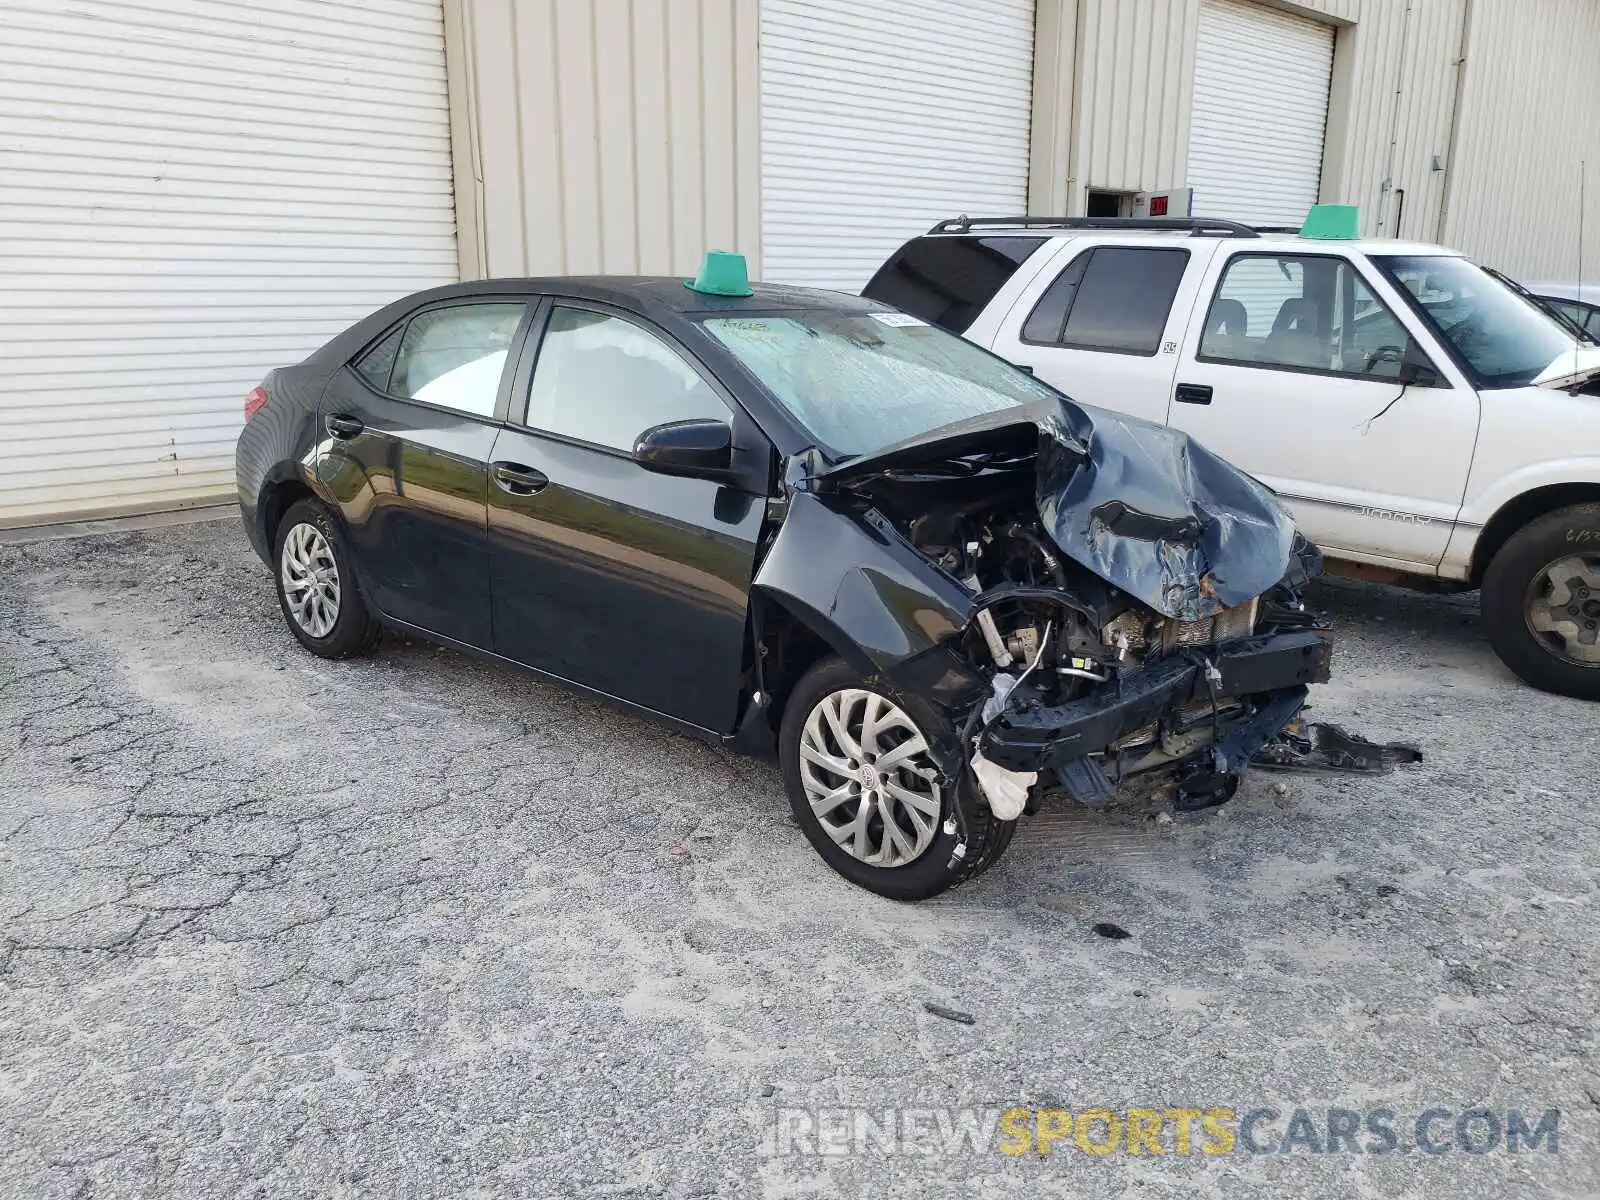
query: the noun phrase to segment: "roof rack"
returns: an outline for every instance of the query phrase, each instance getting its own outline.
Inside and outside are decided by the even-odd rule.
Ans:
[[[930,234],[971,232],[974,228],[987,227],[1188,231],[1194,236],[1258,237],[1257,229],[1235,221],[1219,218],[1161,218],[1081,217],[970,217],[962,214],[956,218],[939,222],[930,230]]]

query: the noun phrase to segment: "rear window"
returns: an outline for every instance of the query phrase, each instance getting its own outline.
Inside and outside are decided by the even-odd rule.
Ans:
[[[957,334],[964,333],[1013,274],[1047,239],[1040,237],[1012,236],[979,237],[959,236],[923,236],[910,240],[882,266],[865,288],[862,295],[898,308]]]
[[[1023,327],[1023,341],[1075,349],[1153,356],[1156,352],[1189,260],[1187,249],[1098,246],[1076,257],[1043,295]]]

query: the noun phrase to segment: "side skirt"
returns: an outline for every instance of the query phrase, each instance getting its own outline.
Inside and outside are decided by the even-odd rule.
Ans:
[[[444,636],[379,613],[379,618],[387,629],[447,647],[484,662],[509,668],[559,686],[578,694],[601,700],[621,710],[666,726],[677,732],[706,743],[740,749],[738,733],[726,734],[711,730],[587,686],[477,646]]]

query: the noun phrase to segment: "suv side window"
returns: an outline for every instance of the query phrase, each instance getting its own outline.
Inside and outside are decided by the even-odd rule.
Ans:
[[[1153,356],[1158,350],[1167,319],[1188,264],[1189,252],[1180,248],[1113,246],[1098,246],[1075,258],[1042,296],[1024,324],[1021,337],[1024,342],[1076,349]]]
[[[495,302],[476,304],[461,304],[425,310],[412,317],[399,339],[384,391],[397,398],[415,400],[479,417],[492,417],[510,348],[527,306],[519,302]],[[387,337],[356,365],[361,373],[372,382],[389,350]]]
[[[539,349],[526,410],[526,426],[615,450],[631,452],[639,435],[657,424],[694,419],[730,420],[730,412],[717,393],[678,352],[654,334],[628,320],[585,309],[557,306],[553,310]]]
[[[1391,380],[1397,377],[1405,361],[1423,361],[1409,334],[1390,309],[1373,294],[1350,261],[1336,256],[1240,253],[1229,262],[1208,310],[1199,346],[1200,359],[1244,365]]]

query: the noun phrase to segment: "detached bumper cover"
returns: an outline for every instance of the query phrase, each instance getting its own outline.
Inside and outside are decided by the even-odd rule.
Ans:
[[[996,717],[980,737],[984,756],[1011,771],[1035,771],[1053,768],[1078,757],[1104,750],[1116,740],[1159,719],[1168,709],[1213,695],[1219,699],[1259,695],[1265,702],[1260,721],[1249,720],[1253,735],[1262,735],[1258,725],[1277,723],[1261,737],[1263,743],[1280,730],[1300,708],[1308,684],[1328,681],[1331,646],[1324,638],[1310,632],[1295,632],[1243,640],[1213,649],[1206,655],[1221,675],[1208,689],[1198,658],[1170,658],[1154,664],[1087,698],[1062,705],[1007,711]]]

